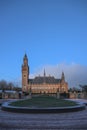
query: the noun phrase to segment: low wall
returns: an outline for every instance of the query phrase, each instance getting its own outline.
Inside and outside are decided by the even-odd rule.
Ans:
[[[5,111],[13,112],[18,113],[61,113],[70,112],[74,112],[82,110],[83,110],[87,107],[83,104],[80,104],[76,106],[68,107],[55,107],[45,108],[41,108],[31,107],[33,108],[25,107],[16,107],[8,105],[11,104],[9,102],[5,102],[4,105],[3,103],[1,109]]]

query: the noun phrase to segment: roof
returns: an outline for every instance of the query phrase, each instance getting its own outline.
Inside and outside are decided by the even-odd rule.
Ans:
[[[45,83],[50,84],[57,84],[61,82],[61,79],[56,79],[52,76],[48,76],[44,77],[45,76],[41,77],[43,76],[38,76],[33,79],[29,79],[29,83],[34,84],[41,84]]]
[[[3,92],[8,93],[16,93],[16,91],[12,90],[6,90]]]

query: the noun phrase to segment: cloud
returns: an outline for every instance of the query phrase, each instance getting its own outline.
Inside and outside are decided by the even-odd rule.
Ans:
[[[70,88],[71,87],[78,87],[80,83],[82,85],[87,84],[87,66],[84,66],[79,64],[73,63],[69,64],[61,63],[62,64],[54,65],[45,65],[39,68],[37,68],[36,72],[34,74],[30,74],[30,78],[34,78],[36,76],[40,75],[42,76],[44,72],[44,68],[47,76],[50,75],[55,77],[56,78],[61,78],[61,75],[62,71],[64,72],[66,81],[68,82]]]

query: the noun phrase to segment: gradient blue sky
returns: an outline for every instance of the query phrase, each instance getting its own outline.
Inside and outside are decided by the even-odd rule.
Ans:
[[[16,83],[19,78],[21,78],[21,70],[22,60],[25,53],[26,52],[29,59],[30,71],[31,75],[37,72],[38,68],[48,66],[55,66],[58,64],[70,64],[74,63],[83,66],[87,66],[87,57],[86,59],[87,53],[87,0],[0,0],[0,61],[1,59],[0,66],[0,81],[1,79],[10,80],[15,80]],[[64,68],[61,69],[64,70]]]

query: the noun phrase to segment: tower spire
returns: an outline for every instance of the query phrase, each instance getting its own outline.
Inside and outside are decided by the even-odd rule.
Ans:
[[[46,75],[45,69],[44,68],[44,78]]]
[[[24,65],[28,65],[28,60],[26,52],[25,54],[23,60]]]
[[[63,70],[62,72],[62,76],[61,77],[62,81],[65,81],[65,76]]]

